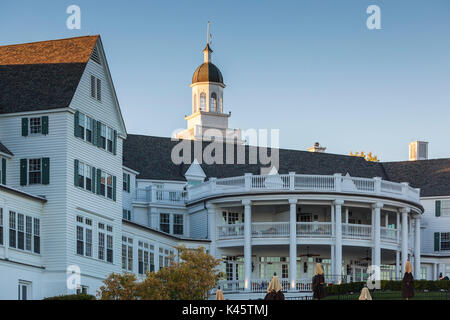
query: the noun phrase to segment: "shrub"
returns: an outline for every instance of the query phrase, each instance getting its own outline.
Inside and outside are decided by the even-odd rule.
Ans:
[[[57,296],[44,298],[43,300],[96,300],[96,298],[95,296],[83,293],[79,294],[63,295]]]

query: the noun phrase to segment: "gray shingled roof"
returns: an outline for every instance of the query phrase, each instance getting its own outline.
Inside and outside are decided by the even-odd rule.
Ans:
[[[0,46],[0,103],[0,114],[21,112],[36,111],[68,107],[70,103],[99,36],[86,36],[73,38],[38,42],[14,45]]]
[[[139,178],[144,179],[167,180],[185,180],[184,175],[190,164],[174,165],[171,159],[172,148],[178,143],[170,138],[129,134],[123,148],[123,164],[128,167],[140,172]],[[335,173],[348,174],[359,177],[378,177],[387,178],[382,166],[378,163],[367,162],[361,158],[325,153],[314,153],[303,151],[279,149],[279,174],[285,174],[291,171],[301,174],[314,174],[331,175]],[[261,165],[255,164],[216,164],[212,165],[200,164],[207,176],[220,178],[244,175],[246,173],[260,174]],[[246,159],[248,159],[249,149],[256,148],[246,146]],[[224,146],[224,160],[226,156],[226,150]],[[192,156],[195,148],[191,147]]]
[[[0,114],[46,110],[67,107],[69,106],[85,68],[85,64],[79,63],[73,64],[52,64],[0,66],[0,91],[7,94],[0,94]]]
[[[10,151],[0,142],[0,152],[5,154],[9,154],[9,155],[13,156],[13,153]]]
[[[389,179],[396,182],[409,182],[411,186],[421,189],[421,197],[438,196],[450,196],[450,158],[446,159],[438,159],[414,161],[396,162],[390,162],[382,164],[386,172]]]

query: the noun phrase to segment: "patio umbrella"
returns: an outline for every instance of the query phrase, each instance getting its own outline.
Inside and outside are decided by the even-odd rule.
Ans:
[[[367,287],[364,287],[361,292],[360,297],[359,295],[359,300],[372,300],[372,298],[369,291]]]
[[[216,300],[225,300],[222,290],[219,288],[218,290],[217,288],[216,295]]]

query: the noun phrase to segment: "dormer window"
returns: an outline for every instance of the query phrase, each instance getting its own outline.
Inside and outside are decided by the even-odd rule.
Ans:
[[[214,91],[211,95],[210,104],[210,112],[215,112],[219,111],[217,109],[217,97],[215,92]]]

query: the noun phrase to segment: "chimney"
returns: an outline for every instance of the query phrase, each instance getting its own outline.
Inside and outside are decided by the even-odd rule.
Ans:
[[[322,147],[319,142],[316,142],[313,147],[308,148],[308,151],[311,152],[317,152],[321,153],[325,152],[326,148],[327,147]]]
[[[415,141],[410,143],[409,144],[409,161],[426,160],[428,159],[428,142],[420,141]]]

